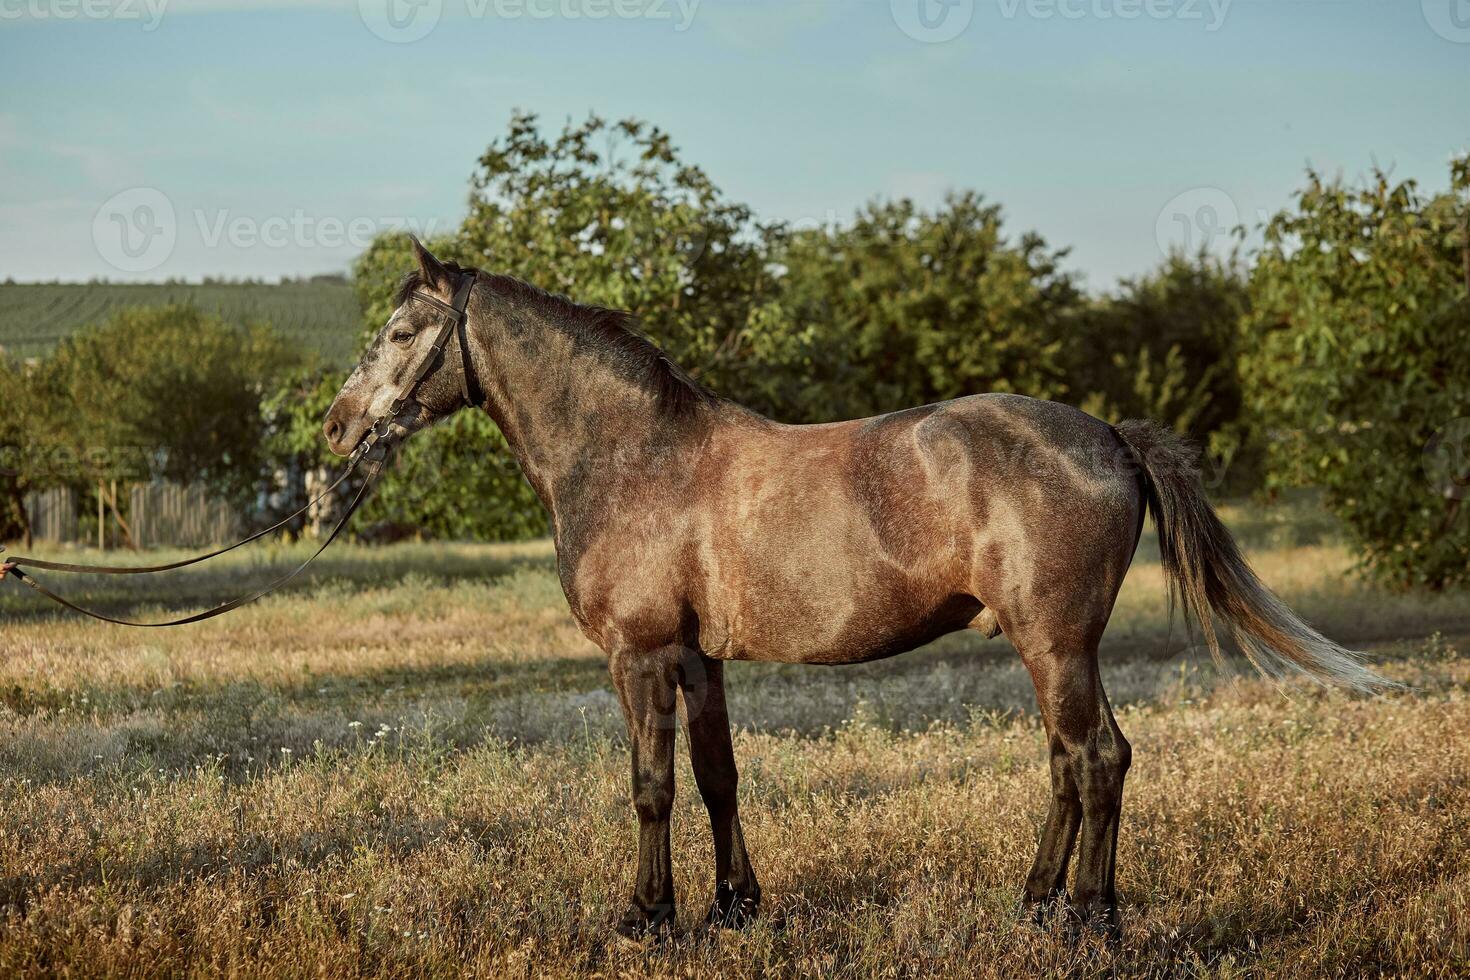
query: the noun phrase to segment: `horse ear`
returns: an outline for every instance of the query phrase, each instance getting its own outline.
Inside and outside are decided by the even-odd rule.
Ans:
[[[450,274],[443,264],[424,246],[416,236],[409,235],[424,284],[438,291],[446,291],[450,278]]]

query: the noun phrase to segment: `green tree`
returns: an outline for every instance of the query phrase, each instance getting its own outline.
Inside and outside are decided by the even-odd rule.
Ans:
[[[415,438],[398,452],[377,491],[363,508],[364,526],[412,528],[412,532],[439,539],[522,540],[548,534],[548,516],[521,471],[496,425],[483,413],[461,413],[434,428],[432,439]]]
[[[668,135],[644,122],[629,120],[613,124],[594,116],[580,124],[570,124],[553,140],[542,135],[535,115],[519,113],[512,118],[507,135],[487,148],[473,177],[469,212],[458,232],[429,242],[440,256],[520,278],[586,303],[633,311],[643,330],[694,374],[732,394],[741,392],[750,366],[737,355],[749,313],[771,289],[761,246],[762,231],[745,206],[728,202],[704,172],[680,158]],[[374,242],[353,269],[370,332],[386,320],[394,280],[413,265],[406,235],[385,235]]]
[[[761,363],[764,402],[796,421],[864,416],[976,392],[1013,391],[1040,397],[1062,397],[1068,392],[1062,355],[1066,323],[1080,308],[1081,294],[1060,263],[1066,252],[1050,250],[1040,236],[1027,233],[1014,242],[1004,237],[1001,208],[967,192],[950,196],[941,208],[927,212],[908,200],[868,204],[848,226],[769,236],[773,263],[781,272],[781,292],[751,318],[750,345]]]
[[[255,492],[263,465],[260,404],[265,391],[298,356],[271,328],[231,325],[186,306],[121,310],[105,325],[83,329],[64,340],[33,372],[31,390],[37,405],[34,439],[65,449],[72,471],[49,473],[53,480],[84,483],[95,480],[140,480],[161,477],[182,482],[200,481],[240,501]]]
[[[26,461],[27,451],[34,441],[32,425],[33,405],[29,382],[23,365],[0,352],[0,541],[19,540],[28,537],[29,525],[24,505],[24,494],[30,489]]]
[[[1201,253],[1196,256],[1175,252],[1149,274],[1122,282],[1117,293],[1094,301],[1066,345],[1068,383],[1082,408],[1107,420],[1138,417],[1156,418],[1200,444],[1217,460],[1239,471],[1245,434],[1242,419],[1244,400],[1239,368],[1241,321],[1250,305],[1246,277],[1239,264]]]
[[[460,230],[428,242],[441,257],[515,276],[583,302],[629,310],[639,316],[642,328],[692,373],[734,397],[753,392],[760,366],[743,355],[747,321],[772,286],[761,245],[764,233],[744,206],[728,203],[703,171],[682,161],[666,133],[634,120],[611,124],[597,117],[566,126],[555,139],[543,136],[534,115],[516,114],[506,135],[489,146],[475,172],[469,213]],[[383,482],[367,510],[438,534],[517,538],[545,530],[545,516],[489,418],[465,415],[415,437]],[[379,237],[353,267],[369,333],[376,333],[389,314],[394,282],[414,264],[407,235],[392,234]]]
[[[1470,201],[1470,158],[1454,163],[1451,192],[1426,200],[1413,182],[1392,183],[1381,171],[1365,186],[1355,188],[1311,174],[1294,207],[1272,218],[1250,284],[1252,310],[1247,318],[1247,392],[1267,439],[1272,483],[1319,483],[1360,549],[1365,566],[1383,580],[1397,585],[1441,587],[1466,581],[1470,564],[1470,522],[1459,515],[1459,501],[1426,472],[1421,455],[1440,433],[1470,415]]]

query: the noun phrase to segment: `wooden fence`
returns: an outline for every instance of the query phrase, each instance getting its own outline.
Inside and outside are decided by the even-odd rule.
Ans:
[[[134,484],[129,495],[129,521],[136,547],[197,547],[229,541],[242,536],[239,516],[228,504],[210,496],[202,486],[195,485],[183,486],[170,483]]]
[[[127,495],[125,517],[132,532],[132,543],[138,547],[198,547],[226,542],[242,536],[240,515],[222,500],[212,498],[202,486],[165,483],[134,484]],[[25,504],[34,539],[54,543],[97,544],[95,520],[87,533],[83,535],[79,513],[79,495],[70,488],[58,488],[26,495]],[[125,543],[120,530],[110,512],[106,515],[107,536],[111,544]]]
[[[27,494],[24,501],[33,539],[68,543],[78,541],[80,537],[78,525],[77,496],[70,488],[59,488]]]

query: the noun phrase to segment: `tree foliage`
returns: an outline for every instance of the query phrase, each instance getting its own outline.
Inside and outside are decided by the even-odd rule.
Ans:
[[[33,465],[26,460],[27,448],[31,441],[30,417],[33,410],[33,403],[28,390],[29,386],[21,365],[0,351],[0,541],[20,539],[26,535],[29,525],[24,505],[24,495],[30,488]]]
[[[908,200],[870,204],[848,226],[803,231],[776,239],[772,259],[780,270],[779,291],[758,320],[753,352],[761,362],[764,401],[776,413],[801,421],[860,417],[979,391],[1017,391],[1041,397],[1060,397],[1067,391],[1061,355],[1065,322],[1081,306],[1081,294],[1059,264],[1065,253],[1052,250],[1034,233],[1010,243],[1003,233],[1001,209],[969,193],[950,196],[940,208],[927,212]]]
[[[463,412],[434,427],[432,440],[416,437],[397,453],[381,484],[363,508],[364,525],[444,539],[521,540],[548,534],[547,514],[521,472],[496,425],[485,414]]]
[[[594,116],[580,124],[569,124],[554,140],[543,137],[535,115],[516,114],[505,137],[494,142],[481,157],[473,179],[469,213],[457,233],[430,243],[442,250],[441,256],[518,277],[581,302],[632,311],[645,331],[695,375],[739,394],[747,365],[736,355],[749,310],[759,305],[771,287],[761,247],[762,232],[745,206],[728,202],[702,169],[682,161],[666,133],[634,119],[613,124]],[[377,240],[353,270],[371,327],[385,321],[391,281],[412,265],[406,236],[394,235]]]
[[[1413,182],[1393,182],[1379,171],[1366,186],[1355,188],[1313,173],[1293,207],[1272,218],[1250,283],[1252,310],[1245,322],[1245,368],[1251,402],[1268,449],[1273,482],[1320,484],[1359,546],[1366,566],[1389,583],[1438,587],[1465,581],[1470,567],[1470,521],[1459,515],[1459,500],[1426,472],[1421,456],[1437,435],[1470,415],[1470,200],[1470,161],[1454,164],[1451,192],[1426,200]]]
[[[261,402],[278,375],[300,356],[268,327],[231,325],[184,305],[120,311],[106,324],[73,333],[31,371],[26,380],[31,409],[26,438],[30,450],[46,459],[32,470],[38,483],[165,479],[202,482],[237,500],[254,494],[263,462]]]
[[[1111,420],[1144,417],[1160,420],[1206,449],[1211,464],[1230,477],[1236,490],[1258,485],[1259,469],[1241,422],[1244,399],[1239,375],[1240,321],[1249,306],[1247,279],[1238,261],[1175,252],[1153,271],[1122,283],[1116,293],[1096,300],[1077,322],[1068,345],[1066,373],[1075,403],[1098,417]]]

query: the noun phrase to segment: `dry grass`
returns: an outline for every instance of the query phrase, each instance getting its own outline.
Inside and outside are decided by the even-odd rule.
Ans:
[[[341,548],[309,585],[211,624],[174,631],[126,631],[57,617],[8,583],[0,588],[0,973],[91,975],[214,974],[994,975],[1465,975],[1470,969],[1470,682],[1470,605],[1465,596],[1389,596],[1354,581],[1329,526],[1314,517],[1232,514],[1264,577],[1334,637],[1370,646],[1412,691],[1372,701],[1221,676],[1168,630],[1160,578],[1145,545],[1106,641],[1104,676],[1135,751],[1119,848],[1126,936],[1116,949],[1028,930],[1012,911],[1046,801],[1044,757],[1028,682],[1006,642],[959,636],[881,664],[839,669],[737,665],[729,669],[747,834],[768,901],[755,927],[711,942],[692,933],[641,952],[611,943],[609,927],[627,895],[635,839],[618,715],[600,654],[578,635],[564,609],[546,546]],[[228,594],[298,554],[285,549],[168,582],[82,581],[93,600],[140,615],[186,608]],[[673,845],[684,927],[692,926],[710,896],[708,827],[682,761]]]

